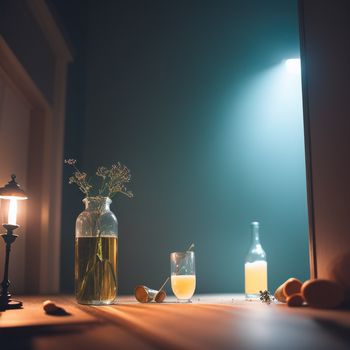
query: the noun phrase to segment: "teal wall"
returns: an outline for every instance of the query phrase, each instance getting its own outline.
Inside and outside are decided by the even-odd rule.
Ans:
[[[81,164],[91,172],[100,164],[108,165],[119,160],[132,170],[135,199],[119,198],[114,201],[113,208],[119,220],[120,230],[119,280],[121,293],[132,293],[134,287],[141,283],[157,288],[169,273],[169,255],[171,251],[184,249],[193,241],[196,246],[198,292],[242,292],[244,287],[244,259],[250,244],[249,222],[253,220],[261,221],[261,240],[268,257],[270,290],[289,276],[309,278],[305,169],[300,77],[288,74],[281,61],[286,58],[299,56],[297,1],[222,1],[90,1],[87,16],[84,85],[85,92],[84,115],[78,115],[84,128],[75,132],[82,140],[79,146]],[[72,285],[72,255],[71,246],[74,228],[73,218],[84,207],[71,203],[66,193],[65,198],[67,216],[63,233],[62,288],[67,291]],[[66,157],[70,157],[70,148],[66,146]],[[70,90],[71,98],[78,92]]]

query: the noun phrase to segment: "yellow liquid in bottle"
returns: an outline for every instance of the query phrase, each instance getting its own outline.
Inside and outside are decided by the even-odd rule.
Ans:
[[[78,303],[85,304],[109,304],[113,303],[117,296],[117,275],[118,239],[115,237],[78,237],[75,243],[75,278],[76,296]]]
[[[193,295],[195,290],[196,284],[196,276],[194,275],[172,275],[171,278],[171,282],[172,290],[176,297],[181,300],[190,300]]]
[[[267,262],[262,260],[258,260],[251,263],[245,263],[245,293],[248,295],[257,294],[261,291],[267,290]]]

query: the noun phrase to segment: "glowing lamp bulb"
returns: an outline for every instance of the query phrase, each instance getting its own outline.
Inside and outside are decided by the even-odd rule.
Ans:
[[[285,62],[286,67],[288,72],[295,75],[300,75],[301,73],[301,63],[299,58],[295,58],[291,59],[287,59]]]
[[[16,225],[17,209],[17,200],[13,198],[11,198],[9,203],[8,218],[8,224],[12,225]]]

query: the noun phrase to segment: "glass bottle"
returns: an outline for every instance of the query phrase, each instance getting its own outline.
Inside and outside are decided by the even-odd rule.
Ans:
[[[102,305],[111,304],[116,300],[118,287],[117,280],[118,235],[118,224],[116,216],[110,209],[111,199],[107,197],[88,197],[83,200],[85,205],[85,209],[78,217],[76,221],[75,246],[75,293],[77,301],[82,304]]]
[[[256,298],[260,296],[260,291],[268,290],[267,281],[267,265],[266,254],[261,245],[259,238],[259,222],[254,221],[251,224],[252,241],[251,246],[245,260],[245,292],[246,298]]]

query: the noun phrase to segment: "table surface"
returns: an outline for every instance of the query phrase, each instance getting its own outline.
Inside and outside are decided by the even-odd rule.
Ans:
[[[10,310],[0,313],[0,339],[1,349],[61,350],[82,349],[80,350],[101,349],[105,350],[114,349],[324,349],[350,349],[350,310],[317,310],[306,307],[290,308],[283,304],[264,304],[259,301],[246,301],[242,295],[196,295],[191,304],[178,304],[171,297],[163,304],[138,304],[133,297],[120,297],[116,305],[106,306],[93,306],[77,305],[72,296],[23,296],[24,306],[23,310]],[[69,312],[70,316],[49,316],[42,311],[42,302],[47,299],[53,300]]]

